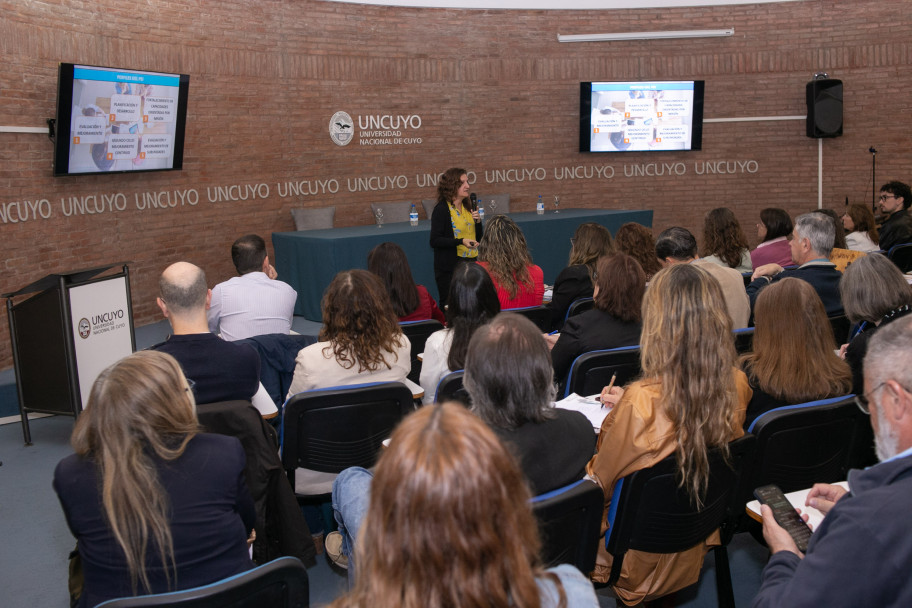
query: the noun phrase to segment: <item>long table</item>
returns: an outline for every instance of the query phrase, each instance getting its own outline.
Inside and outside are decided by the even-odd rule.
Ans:
[[[396,242],[406,251],[415,282],[425,286],[434,297],[438,297],[433,268],[433,253],[429,245],[430,220],[423,220],[413,227],[407,222],[385,224],[381,227],[368,225],[318,230],[273,233],[274,263],[280,278],[290,284],[299,293],[294,313],[315,321],[321,321],[321,299],[325,289],[339,271],[357,268],[366,269],[368,252],[375,246],[386,241]],[[595,222],[607,227],[613,235],[622,224],[630,221],[651,227],[653,211],[646,210],[562,209],[559,214],[548,209],[542,216],[530,211],[508,214],[523,230],[535,263],[543,269],[546,283],[552,284],[557,275],[567,264],[570,247],[570,238],[580,223]]]

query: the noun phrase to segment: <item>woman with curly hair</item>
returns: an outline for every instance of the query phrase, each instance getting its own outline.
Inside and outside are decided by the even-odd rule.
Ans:
[[[846,232],[846,242],[848,249],[857,251],[870,252],[879,250],[879,238],[873,213],[867,205],[857,204],[852,204],[847,207],[845,214],[841,218],[843,226]]]
[[[496,215],[488,221],[485,237],[479,245],[479,264],[487,270],[495,284],[502,309],[537,306],[542,304],[544,292],[543,273],[542,269],[533,263],[525,238],[521,230],[512,219],[504,215]]]
[[[237,438],[200,432],[193,395],[177,361],[165,352],[141,351],[125,357],[102,372],[94,382],[85,408],[76,422],[70,442],[76,453],[63,459],[55,468],[53,484],[70,529],[76,538],[85,582],[77,601],[77,606],[93,606],[114,598],[187,589],[209,584],[254,568],[248,553],[248,541],[257,516],[244,476],[245,453]]]
[[[405,252],[397,243],[385,242],[374,247],[367,255],[368,270],[381,278],[385,285],[395,312],[400,322],[434,319],[442,323],[446,322],[444,314],[426,288],[415,283]]]
[[[836,346],[832,329],[820,297],[810,284],[797,278],[786,278],[772,284],[760,292],[754,308],[755,328],[752,352],[742,356],[741,365],[748,377],[753,393],[744,423],[745,430],[758,417],[767,411],[777,407],[844,395],[851,392],[850,367],[835,354]]]
[[[751,272],[753,268],[747,239],[736,217],[730,209],[723,207],[714,209],[707,213],[704,220],[702,259],[735,269],[742,273]]]
[[[642,379],[622,388],[616,386],[602,390],[602,402],[614,405],[601,426],[596,454],[587,466],[587,472],[604,490],[606,515],[618,480],[675,454],[680,487],[700,505],[709,480],[709,451],[744,435],[742,425],[751,392],[745,374],[737,368],[731,322],[719,283],[708,272],[692,264],[676,264],[659,271],[644,294],[641,342]],[[705,553],[720,540],[717,531],[691,548],[677,554],[660,554],[628,550],[614,591],[627,606],[661,597],[697,581]],[[605,583],[611,571],[612,558],[601,540],[592,579]]]
[[[466,170],[461,168],[450,168],[442,174],[438,182],[437,193],[437,203],[431,214],[430,243],[434,253],[434,270],[440,303],[446,302],[453,271],[461,261],[475,261],[478,255],[478,244],[483,234],[483,227],[477,209],[470,208],[468,176]]]
[[[600,257],[613,253],[614,249],[610,233],[606,227],[593,222],[579,224],[571,240],[571,247],[568,266],[559,273],[554,283],[553,296],[549,306],[552,312],[552,329],[560,329],[570,306],[575,299],[592,297],[594,286],[596,282],[596,265]]]
[[[323,326],[318,337],[319,341],[304,348],[297,354],[294,375],[287,397],[306,390],[370,382],[404,381],[411,369],[410,342],[402,333],[388,295],[380,279],[371,272],[359,269],[340,272],[329,285],[322,300]]]
[[[647,282],[662,268],[655,252],[655,240],[651,230],[643,225],[633,222],[629,222],[622,225],[615,235],[615,249],[633,258],[642,266]]]
[[[595,608],[599,605],[591,583],[573,566],[565,564],[545,570],[539,556],[540,542],[536,520],[529,507],[531,494],[513,454],[485,423],[460,405],[449,403],[425,407],[410,415],[393,432],[388,449],[384,450],[373,473],[359,467],[343,470],[333,486],[333,503],[342,534],[344,554],[355,556],[349,564],[349,578],[356,574],[351,592],[332,603],[331,608],[443,608],[463,606],[498,608]]]

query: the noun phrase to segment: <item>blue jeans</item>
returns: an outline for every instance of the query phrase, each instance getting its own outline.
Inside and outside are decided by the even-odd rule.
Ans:
[[[334,481],[332,491],[332,505],[339,532],[342,536],[342,550],[344,555],[348,557],[349,563],[348,573],[350,587],[354,580],[354,544],[359,534],[361,525],[367,513],[370,500],[370,487],[373,477],[373,473],[361,467],[351,467],[341,472]]]

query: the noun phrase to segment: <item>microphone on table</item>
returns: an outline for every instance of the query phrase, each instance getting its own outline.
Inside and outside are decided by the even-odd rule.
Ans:
[[[471,193],[470,196],[471,210],[473,211],[477,210],[477,197],[475,193]]]

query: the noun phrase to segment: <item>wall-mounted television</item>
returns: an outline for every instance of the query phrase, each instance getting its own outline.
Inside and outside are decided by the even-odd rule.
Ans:
[[[54,166],[54,176],[87,174],[174,170],[182,168],[189,81],[189,75],[174,74],[61,63],[59,69]]]
[[[628,152],[701,150],[704,94],[704,81],[639,81],[635,82],[580,82],[580,152]]]

